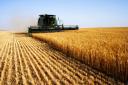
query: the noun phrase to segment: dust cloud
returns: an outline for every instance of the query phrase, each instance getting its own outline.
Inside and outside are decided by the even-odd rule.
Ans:
[[[19,32],[27,32],[29,26],[35,26],[37,22],[37,19],[36,18],[31,16],[32,17],[28,16],[30,17],[26,16],[28,17],[24,16],[12,16],[10,20],[10,30],[8,31]]]

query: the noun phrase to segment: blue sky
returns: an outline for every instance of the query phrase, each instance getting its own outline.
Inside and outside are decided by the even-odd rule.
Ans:
[[[38,15],[42,14],[46,14],[46,13],[50,14],[54,14],[58,16],[63,22],[65,24],[77,24],[81,27],[101,27],[124,26],[128,26],[128,0],[0,0],[0,29],[8,30],[23,31],[27,30],[27,27],[30,25],[36,25],[38,17]]]

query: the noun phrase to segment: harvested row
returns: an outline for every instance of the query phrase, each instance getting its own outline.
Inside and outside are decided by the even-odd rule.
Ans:
[[[95,72],[95,71],[73,59],[67,57],[63,54],[50,48],[46,43],[38,41],[29,37],[25,36],[26,35],[8,33],[2,34],[0,34],[0,37],[4,36],[6,34],[6,36],[0,40],[0,85],[44,85],[49,85],[53,84],[58,85],[65,85],[74,84],[80,85],[82,84],[87,85],[91,84],[90,85],[96,84],[101,85],[107,84],[111,85],[118,84],[122,84],[116,82],[112,79],[105,76],[102,76],[99,72]]]

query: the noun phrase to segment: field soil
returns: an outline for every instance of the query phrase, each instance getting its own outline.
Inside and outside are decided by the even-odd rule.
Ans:
[[[123,84],[119,82],[115,82],[112,78],[110,78],[103,74],[92,69],[76,60],[63,54],[63,53],[57,51],[53,49],[47,44],[43,42],[37,40],[27,36],[28,35],[22,34],[17,34],[5,32],[0,32],[0,85],[119,85]]]

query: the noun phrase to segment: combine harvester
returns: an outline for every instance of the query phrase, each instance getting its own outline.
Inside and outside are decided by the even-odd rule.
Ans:
[[[45,14],[43,15],[38,15],[40,16],[38,20],[38,25],[36,26],[30,26],[28,29],[28,33],[30,37],[31,35],[31,33],[42,32],[56,32],[64,30],[78,30],[79,29],[78,25],[67,25],[59,24],[60,22],[59,18],[57,21],[56,16],[57,15],[51,15]]]

